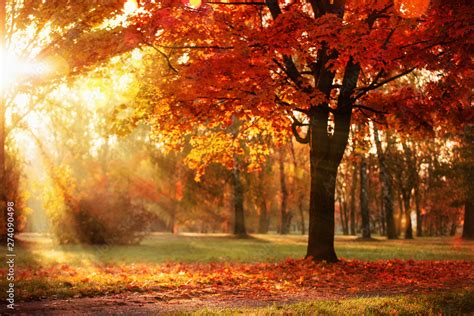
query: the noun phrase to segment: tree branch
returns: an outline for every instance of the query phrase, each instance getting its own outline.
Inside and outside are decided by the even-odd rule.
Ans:
[[[363,87],[356,90],[360,90],[359,94],[355,97],[355,100],[359,98],[369,91],[374,90],[386,84],[402,77],[412,72],[417,68],[413,67],[396,75],[392,77],[386,79],[378,83],[372,84],[366,87]]]
[[[388,112],[377,110],[367,106],[359,104],[357,104],[353,106],[353,108],[362,109],[370,111],[377,114],[389,114]]]
[[[153,48],[156,51],[163,57],[164,57],[166,61],[168,66],[173,72],[178,73],[178,70],[172,65],[168,55],[167,55],[162,51],[159,49],[154,45],[150,43],[144,43],[146,44]]]
[[[222,2],[206,2],[206,4],[221,5],[253,5],[260,6],[264,6],[267,4],[264,2],[226,2],[228,3]]]
[[[302,144],[308,144],[310,140],[310,133],[308,129],[308,131],[304,137],[302,137],[299,133],[297,129],[298,126],[304,126],[304,124],[303,124],[294,118],[294,119],[291,126],[293,134],[298,142]]]

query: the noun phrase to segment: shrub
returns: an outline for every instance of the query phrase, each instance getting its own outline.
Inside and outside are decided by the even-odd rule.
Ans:
[[[61,243],[114,244],[134,244],[140,242],[148,229],[154,215],[146,210],[139,202],[135,201],[129,196],[125,179],[110,179],[106,176],[96,177],[89,177],[79,186],[66,167],[61,170],[56,170],[53,177],[54,189],[45,200],[45,207],[50,215],[51,223],[57,239]]]
[[[16,150],[10,149],[6,151],[5,168],[6,202],[0,199],[0,205],[3,215],[0,220],[0,230],[1,236],[0,238],[3,242],[6,238],[6,203],[7,201],[14,202],[15,216],[14,214],[15,224],[15,232],[17,233],[23,231],[26,225],[26,215],[29,210],[26,205],[27,193],[22,187],[22,183],[23,175],[21,166],[21,162],[18,158],[18,154]]]

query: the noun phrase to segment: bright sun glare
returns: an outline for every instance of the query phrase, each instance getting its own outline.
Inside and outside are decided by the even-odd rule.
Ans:
[[[38,62],[34,61],[22,60],[13,54],[8,52],[0,51],[1,68],[0,73],[0,89],[4,90],[9,88],[16,84],[26,81],[31,80],[40,76],[48,74],[50,72],[50,68],[48,64],[44,62]]]

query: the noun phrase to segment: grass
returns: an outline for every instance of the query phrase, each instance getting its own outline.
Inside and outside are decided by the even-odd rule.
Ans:
[[[205,309],[192,313],[194,315],[234,315],[238,314],[253,315],[467,315],[474,312],[474,292],[459,292],[455,293],[449,293],[426,295],[408,295],[402,296],[380,297],[360,298],[340,300],[327,300],[284,305],[275,305],[263,308],[245,309]]]
[[[30,271],[30,278],[23,280],[19,278],[16,282],[19,299],[50,298],[58,298],[84,296],[95,296],[107,293],[118,293],[126,291],[146,291],[156,285],[164,285],[173,283],[177,286],[187,282],[184,276],[151,273],[147,274],[105,274],[101,267],[108,265],[117,267],[124,266],[130,267],[144,265],[155,266],[162,263],[171,262],[189,263],[194,262],[275,262],[289,258],[303,258],[306,248],[306,240],[305,236],[254,235],[250,238],[240,239],[225,235],[187,235],[153,234],[145,239],[140,245],[124,246],[56,245],[49,239],[27,234],[21,238],[21,244],[16,247],[16,267]],[[427,314],[426,306],[433,306],[432,312],[443,311],[449,314],[456,314],[465,310],[474,311],[472,304],[474,295],[472,291],[464,293],[447,293],[447,295],[379,297],[346,299],[337,301],[321,301],[248,310],[203,310],[198,313],[289,314],[355,314],[389,314],[394,310],[410,314]],[[336,241],[336,251],[341,258],[371,261],[381,259],[447,260],[474,260],[474,241],[462,241],[458,238],[418,238],[414,240],[397,240],[391,241],[380,239],[373,241],[359,241],[349,237],[337,236]],[[32,272],[43,269],[57,269],[62,264],[78,270],[74,276],[62,272],[61,268],[49,276],[33,275]],[[6,286],[4,278],[0,283],[1,289]],[[5,254],[5,247],[0,249]],[[137,284],[130,288],[131,283]]]
[[[46,267],[58,264],[68,264],[72,266],[86,266],[92,264],[118,264],[180,262],[274,262],[289,258],[304,258],[306,247],[306,238],[302,236],[255,235],[246,239],[239,239],[224,235],[185,235],[175,236],[167,234],[155,234],[146,238],[140,245],[128,246],[56,245],[49,240],[30,237],[26,239],[26,247],[17,247],[17,265],[33,267],[37,266]],[[419,238],[412,240],[397,240],[355,241],[354,238],[336,237],[336,252],[341,258],[365,260],[371,261],[381,259],[452,260],[474,260],[474,242],[461,240],[457,238]]]

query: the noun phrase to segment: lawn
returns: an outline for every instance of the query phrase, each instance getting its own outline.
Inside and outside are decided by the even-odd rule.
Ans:
[[[92,264],[116,264],[182,262],[276,262],[289,258],[304,258],[306,247],[306,237],[294,235],[285,236],[273,235],[254,235],[250,238],[240,239],[224,235],[184,235],[176,236],[168,234],[155,234],[144,239],[140,245],[132,246],[103,246],[69,245],[57,246],[48,239],[31,237],[25,238],[27,247],[17,248],[17,260],[21,266],[38,266],[46,267],[58,264],[68,264],[74,266],[88,266]],[[337,236],[336,241],[336,251],[340,258],[372,261],[382,259],[444,260],[474,260],[474,241],[464,241],[458,238],[419,238],[412,240],[389,240],[377,239],[373,241],[358,241],[351,237]]]
[[[474,242],[451,238],[418,238],[414,240],[389,240],[360,241],[350,237],[337,236],[336,241],[337,254],[344,259],[336,265],[311,263],[300,259],[304,257],[306,239],[302,236],[256,235],[243,239],[222,235],[187,235],[153,234],[136,246],[116,246],[56,245],[50,239],[26,234],[16,249],[16,280],[17,300],[34,302],[39,299],[90,298],[98,301],[102,295],[126,295],[130,293],[153,294],[153,301],[159,300],[162,307],[175,300],[202,301],[205,306],[217,306],[221,309],[199,310],[199,304],[190,309],[203,313],[248,313],[248,308],[257,313],[267,314],[306,311],[313,313],[338,314],[347,308],[357,313],[387,313],[391,310],[418,312],[423,310],[423,304],[432,304],[434,314],[453,305],[459,311],[474,310],[474,306],[468,302],[473,295],[474,271]],[[252,298],[258,295],[258,305],[250,302],[235,306],[240,297]],[[266,307],[258,309],[262,301]],[[0,280],[0,286],[4,286],[5,280]]]

